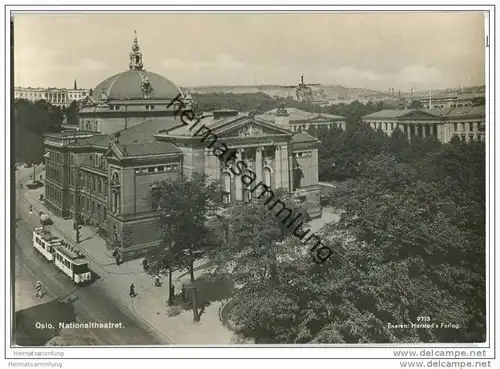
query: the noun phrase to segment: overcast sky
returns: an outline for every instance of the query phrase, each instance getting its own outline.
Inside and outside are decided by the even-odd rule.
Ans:
[[[127,70],[134,33],[137,29],[145,69],[161,74],[181,86],[280,84],[296,84],[303,72],[306,82],[385,90],[392,88],[403,90],[456,87],[460,85],[484,85],[484,15],[480,13],[395,13],[345,14],[160,14],[63,14],[57,15],[19,14],[14,17],[15,67],[15,86],[72,87],[75,77],[81,87],[91,88],[110,75]]]

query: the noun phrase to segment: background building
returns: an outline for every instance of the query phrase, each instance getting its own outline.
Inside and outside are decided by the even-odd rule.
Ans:
[[[402,110],[390,109],[383,110],[364,116],[363,121],[371,126],[375,130],[379,129],[389,135],[397,128],[406,134],[409,140],[414,136],[418,136],[424,138],[431,136],[435,136],[441,142],[449,142],[453,136],[457,136],[463,141],[472,141],[477,140],[484,141],[485,137],[485,106],[440,109],[406,109]]]
[[[103,81],[80,103],[79,118],[79,130],[45,135],[46,155],[46,204],[54,214],[96,226],[110,249],[116,249],[124,259],[140,257],[148,248],[159,244],[161,238],[156,221],[156,205],[149,196],[155,181],[192,175],[195,171],[209,175],[211,179],[219,181],[224,191],[223,202],[228,203],[248,200],[252,195],[239,176],[235,176],[227,165],[214,154],[214,149],[188,129],[174,113],[179,107],[175,100],[184,104],[183,109],[191,109],[194,103],[191,97],[166,78],[144,70],[140,48],[135,37],[129,59],[129,69]],[[318,174],[318,140],[306,133],[294,133],[291,128],[290,115],[285,108],[279,108],[271,121],[229,110],[216,111],[203,119],[203,123],[219,141],[227,145],[230,150],[238,152],[239,156],[257,176],[256,183],[261,181],[274,189],[282,188],[294,194],[313,218],[321,216],[320,193]]]
[[[338,127],[345,131],[346,127],[346,118],[342,116],[320,113],[312,113],[294,108],[286,108],[291,132],[299,132],[306,131],[311,126],[317,128],[324,127],[329,128]],[[260,119],[273,123],[277,122],[277,115],[279,109],[273,109],[263,114],[256,116]]]
[[[50,88],[15,87],[14,94],[15,99],[24,99],[32,102],[42,100],[44,100],[55,106],[63,107],[67,107],[74,101],[78,101],[88,96],[89,90],[77,88],[77,84],[75,80],[73,89],[57,88],[52,87]]]

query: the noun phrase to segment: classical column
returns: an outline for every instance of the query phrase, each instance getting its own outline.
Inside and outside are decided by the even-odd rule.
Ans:
[[[422,138],[425,139],[426,137],[426,131],[427,123],[426,125],[425,123],[421,125],[422,129]]]
[[[259,183],[262,179],[262,148],[260,147],[259,146],[256,150],[255,163],[256,183]]]
[[[411,126],[408,122],[406,125],[407,129],[407,135],[408,141],[411,141]]]
[[[234,176],[235,184],[235,197],[237,201],[239,201],[243,199],[242,196],[243,182],[242,184],[241,178],[243,174],[242,172],[242,175],[238,176]],[[236,157],[243,158],[243,149],[238,149],[238,156]]]
[[[288,145],[286,144],[281,147],[281,170],[282,188],[289,190],[292,182],[292,176],[289,169],[291,165],[291,163],[289,155]]]
[[[282,178],[281,174],[282,168],[281,151],[281,148],[282,147],[278,146],[275,149],[275,158],[274,162],[275,162],[274,174],[275,184],[275,188],[277,189],[282,187]]]

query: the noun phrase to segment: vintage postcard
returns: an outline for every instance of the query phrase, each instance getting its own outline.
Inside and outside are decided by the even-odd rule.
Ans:
[[[487,270],[490,240],[487,236],[487,142],[491,144],[488,15],[488,9],[379,10],[267,11],[209,11],[108,12],[50,11],[11,11],[11,110],[12,216],[11,245],[12,348],[23,358],[25,348],[51,347],[58,352],[84,346],[183,347],[200,346],[260,348],[263,344],[296,347],[390,347],[388,356],[439,356],[443,345],[475,347],[474,361],[485,357],[489,340]],[[394,351],[396,346],[415,345],[416,354]],[[331,351],[322,357],[351,354]]]

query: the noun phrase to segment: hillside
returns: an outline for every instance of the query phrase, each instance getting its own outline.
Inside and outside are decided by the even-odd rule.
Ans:
[[[262,92],[272,97],[279,97],[284,98],[291,97],[295,97],[295,92],[296,86],[263,85],[259,85],[255,86],[212,86],[200,87],[182,88],[199,94],[216,93],[228,93],[241,94]],[[352,88],[336,85],[325,85],[315,84],[312,88],[321,88],[325,91],[327,98],[332,99],[341,97],[374,96],[380,94],[380,92],[361,88]]]

